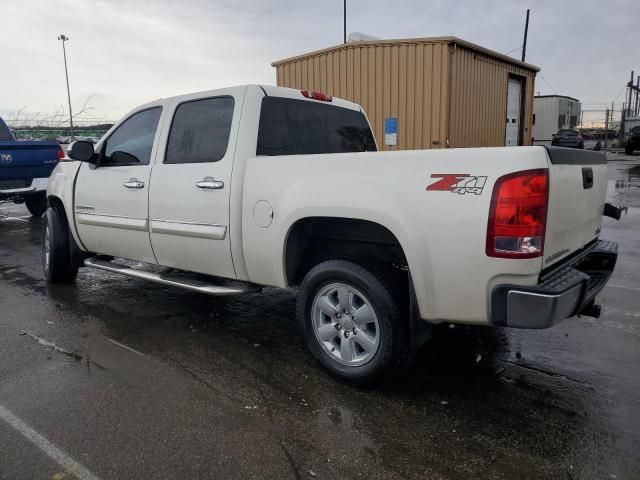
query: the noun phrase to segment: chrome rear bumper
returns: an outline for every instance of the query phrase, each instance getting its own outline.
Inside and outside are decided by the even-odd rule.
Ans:
[[[520,328],[530,328],[537,329],[549,327],[564,319],[579,314],[592,315],[599,310],[594,305],[594,298],[603,288],[612,274],[617,258],[617,243],[604,240],[599,240],[572,257],[570,261],[565,262],[549,271],[542,272],[538,285],[531,287],[525,287],[513,285],[500,285],[494,288],[492,295],[492,320],[494,324]]]
[[[18,196],[22,195],[35,193],[47,190],[48,178],[33,178],[31,183],[28,187],[18,188],[6,188],[4,189],[0,188],[0,195],[7,197]]]

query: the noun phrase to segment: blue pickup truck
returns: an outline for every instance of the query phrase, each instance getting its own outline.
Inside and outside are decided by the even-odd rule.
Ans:
[[[41,141],[16,141],[13,134],[0,117],[0,201],[12,201],[16,203],[25,203],[28,210],[34,216],[41,216],[45,211],[47,206],[46,191],[48,178],[59,160],[64,157],[64,153],[58,143]]]

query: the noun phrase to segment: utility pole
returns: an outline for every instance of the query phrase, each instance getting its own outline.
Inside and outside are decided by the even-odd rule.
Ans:
[[[522,52],[522,62],[525,62],[526,54],[527,41],[528,31],[530,13],[530,9],[527,9],[525,26],[524,37]]]
[[[347,0],[344,0],[343,3],[343,43],[347,44]]]
[[[58,40],[62,40],[64,62],[65,70],[66,82],[68,98],[69,113],[70,129],[70,135],[73,140],[74,134],[73,119],[71,103],[68,73],[65,43],[70,38],[63,34],[58,36]]]
[[[608,138],[609,118],[609,110],[607,107],[606,111],[605,124],[605,143],[604,145],[605,151],[608,147]]]
[[[631,71],[631,75],[630,82],[627,84],[628,88],[628,96],[627,103],[628,115],[632,115],[631,109],[632,101],[633,85],[634,75],[634,71]]]
[[[638,108],[640,105],[640,100],[638,97],[638,92],[640,92],[640,75],[638,75],[638,77],[636,79],[636,105],[634,109],[635,111],[635,115],[637,118],[639,111],[638,113]]]

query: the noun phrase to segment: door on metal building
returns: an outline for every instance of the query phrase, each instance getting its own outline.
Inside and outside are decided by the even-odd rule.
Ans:
[[[505,146],[515,146],[519,145],[521,114],[521,80],[514,77],[509,77],[508,81],[507,100],[506,131]]]

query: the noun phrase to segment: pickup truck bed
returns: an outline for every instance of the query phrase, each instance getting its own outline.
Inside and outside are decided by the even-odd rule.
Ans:
[[[48,178],[60,159],[64,156],[61,148],[56,142],[34,141],[16,141],[4,122],[0,118],[0,200],[9,200],[19,203],[25,202],[32,214],[39,216],[43,214],[46,208],[46,198],[45,194]]]

